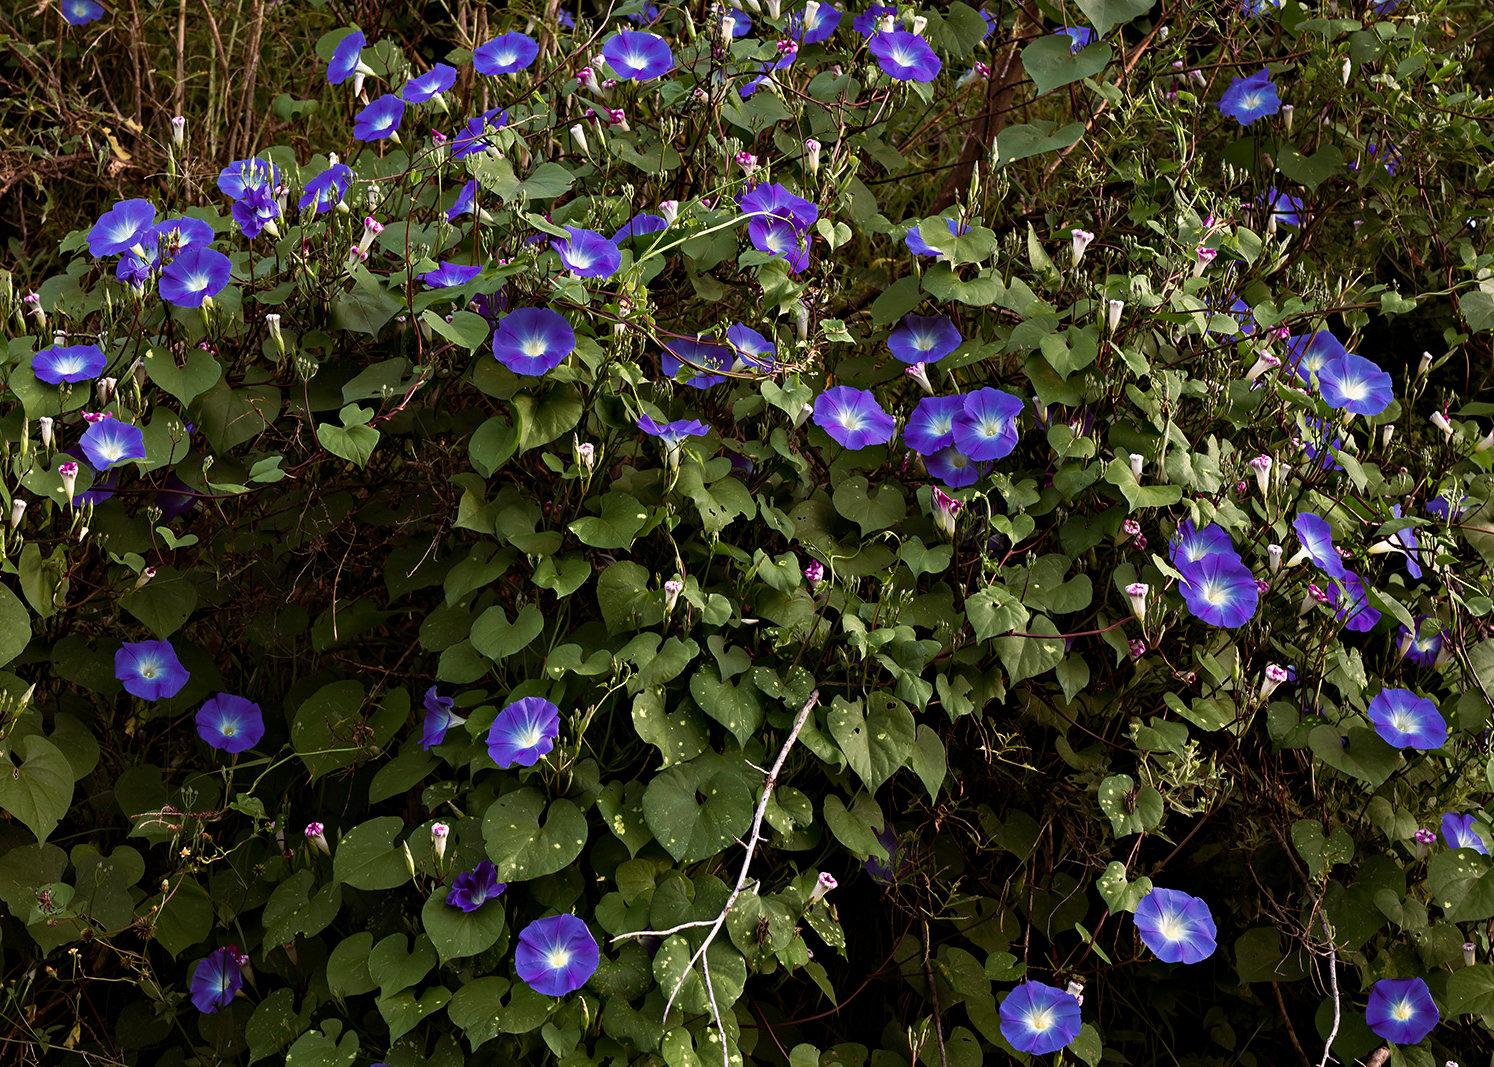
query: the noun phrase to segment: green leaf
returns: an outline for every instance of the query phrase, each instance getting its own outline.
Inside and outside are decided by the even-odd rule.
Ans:
[[[353,765],[363,748],[353,744],[354,733],[363,723],[362,708],[365,696],[363,686],[355,681],[346,680],[331,683],[321,688],[297,708],[291,727],[291,739],[294,747],[314,779],[332,771]]]
[[[1316,881],[1336,864],[1352,862],[1354,853],[1354,841],[1342,826],[1335,827],[1330,835],[1325,838],[1320,819],[1303,819],[1295,822],[1291,828],[1292,840],[1299,854],[1307,861],[1309,877]]]
[[[1385,782],[1400,763],[1400,752],[1381,739],[1375,731],[1362,727],[1350,727],[1346,733],[1332,725],[1319,725],[1308,734],[1308,744],[1316,756],[1329,766],[1345,774],[1365,782],[1373,789],[1377,789]]]
[[[376,1001],[376,1006],[388,1025],[390,1041],[396,1041],[419,1024],[421,1020],[445,1007],[452,994],[447,988],[437,986],[427,990],[417,998],[412,991],[405,991],[390,997],[381,996]]]
[[[507,463],[517,451],[522,431],[522,424],[510,424],[504,416],[495,415],[486,420],[473,434],[469,442],[469,456],[474,468],[485,478],[489,478]]]
[[[504,794],[488,808],[482,824],[489,858],[495,863],[499,880],[503,882],[527,881],[554,873],[570,865],[584,848],[588,833],[587,823],[579,808],[569,799],[556,799],[546,808],[544,795],[537,790],[526,787]]]
[[[627,848],[631,857],[636,857],[639,850],[653,839],[643,812],[644,784],[636,780],[625,783],[617,781],[609,782],[597,796],[597,808],[607,827]]]
[[[1138,789],[1133,778],[1128,775],[1111,775],[1101,782],[1098,794],[1099,805],[1111,822],[1114,835],[1118,839],[1137,833],[1148,832],[1160,825],[1164,812],[1162,796],[1155,788],[1149,786]]]
[[[1152,879],[1143,876],[1129,882],[1125,879],[1126,865],[1117,860],[1109,863],[1104,874],[1098,880],[1097,887],[1109,910],[1113,914],[1124,912],[1134,913],[1139,902],[1153,887]]]
[[[629,493],[609,491],[601,498],[601,517],[586,516],[572,521],[568,527],[585,545],[601,549],[628,549],[648,521],[648,509]]]
[[[1295,953],[1289,958],[1283,955],[1280,945],[1281,933],[1274,927],[1261,927],[1246,931],[1235,941],[1235,954],[1236,966],[1242,983],[1259,982],[1288,982],[1300,980],[1306,973],[1299,953]]]
[[[924,724],[917,725],[915,746],[910,755],[910,765],[923,784],[929,795],[931,803],[937,804],[939,792],[947,772],[947,755],[944,744],[937,733],[930,727]]]
[[[155,577],[147,584],[120,599],[120,606],[149,628],[158,639],[164,640],[183,626],[197,605],[197,593],[195,585],[179,572],[171,568],[161,567]]]
[[[193,407],[201,412],[197,425],[216,452],[226,453],[270,428],[281,412],[281,397],[279,389],[272,385],[256,385],[231,389],[225,380],[220,380],[216,385],[201,396]]]
[[[404,850],[395,842],[404,828],[404,820],[396,816],[386,816],[369,820],[353,828],[336,846],[333,865],[335,880],[363,890],[385,890],[400,887],[410,880],[410,873],[406,864]]]
[[[1343,154],[1335,145],[1326,145],[1310,157],[1306,157],[1294,146],[1284,146],[1277,154],[1277,166],[1288,177],[1314,191],[1325,181],[1341,172],[1343,164]]]
[[[1071,53],[1073,41],[1067,35],[1051,34],[1041,37],[1022,50],[1021,57],[1024,68],[1035,84],[1038,93],[1042,94],[1094,75],[1103,70],[1111,60],[1112,50],[1108,42],[1086,47],[1076,54]]]
[[[60,749],[40,735],[23,736],[12,749],[23,760],[18,767],[11,763],[9,753],[0,748],[0,807],[28,828],[39,842],[45,842],[71,806],[74,778],[70,764]]]
[[[825,823],[837,840],[860,858],[874,857],[885,863],[890,860],[886,849],[875,835],[884,829],[886,822],[875,800],[866,794],[860,794],[849,810],[838,795],[828,793],[823,802],[823,812]]]
[[[921,221],[918,228],[921,238],[931,247],[939,251],[952,266],[978,262],[991,256],[995,249],[997,240],[993,230],[965,223],[965,232],[957,234],[951,233],[946,218],[935,216]]]
[[[921,299],[918,276],[909,274],[899,279],[886,288],[872,303],[869,309],[873,325],[880,328],[899,319],[918,305]],[[944,229],[944,223],[940,221],[939,226]]]
[[[1132,511],[1144,508],[1169,507],[1178,503],[1182,497],[1182,488],[1174,484],[1142,486],[1137,482],[1128,462],[1117,458],[1108,463],[1105,472],[1105,481],[1118,487]]]
[[[249,1047],[249,1063],[282,1052],[306,1030],[306,1023],[299,1019],[294,1008],[294,995],[291,989],[282,987],[271,992],[255,1009],[245,1028],[245,1039]]]
[[[1057,123],[1041,120],[1033,123],[1005,127],[997,136],[997,166],[1004,166],[1037,155],[1070,147],[1075,144],[1084,136],[1084,123],[1072,123],[1054,132]]]
[[[833,496],[833,503],[839,514],[859,525],[863,536],[892,527],[902,522],[906,515],[907,507],[906,498],[895,484],[887,483],[871,491],[865,477],[857,475],[845,479],[836,486]]]
[[[753,794],[734,766],[715,752],[707,752],[686,763],[668,768],[655,775],[646,788],[643,800],[645,818],[654,837],[677,862],[690,863],[714,856],[747,830],[752,820]]]
[[[584,409],[581,393],[573,383],[564,383],[551,388],[538,397],[524,392],[513,397],[512,405],[517,417],[516,425],[520,432],[519,452],[525,452],[550,442],[573,429],[581,419]]]
[[[329,451],[361,468],[366,465],[381,436],[379,431],[365,424],[372,418],[374,411],[350,403],[339,412],[343,427],[336,427],[327,422],[316,425],[316,435],[321,444]]]
[[[392,297],[388,292],[371,290],[359,285],[346,292],[338,293],[330,302],[329,309],[331,327],[336,330],[363,333],[376,338],[386,324],[403,309],[403,304]]]
[[[504,609],[496,605],[487,609],[472,625],[470,635],[471,644],[477,651],[497,662],[528,647],[544,628],[544,616],[538,607],[528,603],[519,612],[511,625]]]
[[[422,321],[439,335],[472,353],[484,344],[489,334],[489,326],[486,319],[474,312],[459,310],[451,314],[452,321],[448,324],[446,317],[428,308],[421,314]]]
[[[1052,622],[1045,616],[1036,614],[1028,625],[1028,632],[1040,636],[1026,637],[1013,635],[995,638],[994,644],[1008,675],[1008,685],[1036,676],[1056,667],[1065,658],[1064,641]]]
[[[1155,5],[1155,0],[1076,0],[1077,4],[1089,20],[1098,37],[1105,37],[1113,27],[1123,24],[1149,11]]]
[[[835,698],[827,719],[828,730],[851,766],[873,794],[908,759],[916,743],[917,733],[915,718],[902,702],[885,693],[871,692],[866,699],[867,714],[863,717],[861,700],[850,702],[839,696]]]
[[[1458,307],[1467,322],[1471,333],[1477,334],[1494,328],[1494,294],[1481,289],[1462,293],[1458,299]]]
[[[418,936],[407,950],[408,939],[404,933],[392,933],[381,940],[371,950],[367,963],[370,976],[386,997],[407,989],[421,981],[437,963],[436,953],[428,938]]]
[[[306,1033],[296,1040],[287,1054],[285,1067],[351,1067],[357,1057],[360,1045],[359,1035],[353,1031],[342,1033],[339,1027],[330,1034],[323,1031],[313,1030]],[[334,1026],[340,1026],[335,1019],[323,1024],[324,1030],[333,1030]],[[336,1034],[341,1034],[341,1040],[337,1041]]]
[[[1448,922],[1481,922],[1494,916],[1494,879],[1489,858],[1469,848],[1459,848],[1437,853],[1428,864],[1427,887],[1434,901],[1442,910]]]
[[[751,682],[744,679],[738,686],[722,680],[717,669],[710,666],[704,666],[690,679],[690,693],[702,710],[729,730],[741,748],[746,748],[748,742],[757,732],[763,721],[763,709]]]
[[[1448,977],[1446,994],[1445,1013],[1449,1019],[1465,1014],[1485,1016],[1494,1015],[1494,965],[1478,964],[1456,970]]]
[[[1003,585],[993,584],[967,597],[965,603],[966,614],[975,631],[976,641],[982,641],[1013,630],[1025,629],[1030,614],[1018,598]]]
[[[496,945],[502,938],[506,949],[506,912],[501,899],[488,900],[473,912],[467,912],[446,903],[447,890],[439,887],[427,900],[422,911],[423,926],[443,965],[452,959],[474,956]]]
[[[328,985],[334,996],[343,998],[369,992],[378,987],[370,973],[368,958],[373,946],[373,935],[365,930],[351,935],[338,943],[328,958],[326,976]]]
[[[461,984],[446,1007],[451,1021],[467,1038],[474,1052],[481,1046],[498,1035],[498,1014],[495,1010],[512,984],[505,978],[489,976],[474,979]]]
[[[152,347],[141,361],[152,382],[186,406],[197,397],[217,384],[222,374],[222,369],[216,358],[205,350],[194,348],[187,351],[185,367],[179,367],[169,350]]]
[[[23,652],[32,637],[31,615],[19,598],[6,586],[0,584],[0,667],[8,664]]]
[[[1002,277],[983,273],[965,281],[948,263],[940,262],[925,271],[922,282],[924,290],[943,302],[954,301],[971,306],[988,306],[1002,299],[1006,292]]]
[[[569,189],[575,178],[563,165],[552,162],[543,162],[517,188],[528,199],[545,199],[558,197]]]

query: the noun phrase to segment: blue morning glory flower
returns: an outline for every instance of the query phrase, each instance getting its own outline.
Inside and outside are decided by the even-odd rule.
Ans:
[[[1135,911],[1134,921],[1144,944],[1163,962],[1192,964],[1208,958],[1216,949],[1217,930],[1208,906],[1203,900],[1180,891],[1154,888],[1142,898]]]
[[[1209,625],[1231,628],[1239,626],[1252,619],[1258,605],[1259,593],[1253,574],[1234,554],[1215,553],[1194,561],[1181,563],[1178,568],[1185,578],[1181,591],[1190,613]]]
[[[910,866],[910,858],[901,844],[900,838],[891,823],[887,823],[874,835],[888,854],[885,862],[872,854],[862,865],[874,882],[883,886],[894,886]]]
[[[220,693],[203,704],[196,715],[195,720],[199,736],[215,749],[231,753],[237,753],[249,750],[263,738],[265,729],[260,706],[242,697]]]
[[[514,31],[502,35],[478,47],[472,55],[473,66],[481,74],[492,76],[514,73],[530,66],[538,54],[539,47],[536,41],[522,33]]]
[[[92,423],[82,435],[79,443],[89,463],[98,471],[105,471],[117,463],[133,459],[142,459],[146,456],[142,430],[133,424],[110,417]]]
[[[1263,201],[1271,216],[1281,225],[1300,226],[1303,204],[1299,199],[1274,189],[1263,195]]]
[[[1254,318],[1252,308],[1242,299],[1237,297],[1224,314],[1235,321],[1238,327],[1237,332],[1246,336],[1252,336],[1257,332],[1258,326]]]
[[[921,455],[928,457],[954,444],[954,423],[956,418],[964,412],[965,398],[964,393],[945,397],[928,396],[921,399],[908,420],[903,432],[903,439],[908,446]]]
[[[331,210],[345,198],[353,177],[352,169],[343,163],[331,165],[308,182],[298,203],[299,210],[304,212],[312,208],[317,215]]]
[[[563,996],[581,988],[597,970],[600,960],[600,952],[596,941],[583,921],[572,914],[561,914],[540,919],[528,925],[519,935],[514,961],[518,976],[537,993],[549,996]]]
[[[1385,979],[1377,981],[1371,991],[1366,1011],[1366,1021],[1370,1029],[1381,1039],[1400,1045],[1416,1044],[1428,1036],[1440,1020],[1440,1014],[1427,985],[1421,978]]]
[[[648,234],[659,232],[667,229],[668,224],[662,216],[651,214],[639,214],[634,216],[617,231],[611,238],[612,244],[617,244],[623,240]]]
[[[474,210],[477,185],[475,178],[466,182],[461,188],[451,208],[447,210],[448,221],[453,222],[462,215]]]
[[[1424,573],[1419,561],[1420,548],[1414,528],[1408,527],[1393,533],[1389,546],[1404,556],[1408,573],[1414,578],[1420,579]],[[1392,507],[1393,518],[1402,518],[1401,505],[1395,503]],[[1404,626],[1400,629],[1405,630]]]
[[[675,420],[661,426],[649,415],[645,414],[638,417],[637,424],[640,430],[664,441],[668,447],[677,447],[686,437],[705,436],[710,433],[710,426],[697,420]]]
[[[896,30],[889,32],[879,32],[870,39],[869,50],[877,59],[884,73],[896,80],[927,82],[934,80],[942,69],[942,62],[926,42],[920,37],[904,31]]]
[[[237,951],[229,947],[215,951],[196,963],[190,982],[190,994],[193,1004],[202,1013],[213,1014],[230,1003],[243,985],[243,976],[237,960]]]
[[[439,288],[459,286],[471,281],[480,275],[483,269],[480,265],[469,266],[451,263],[443,260],[438,268],[418,276],[428,287]]]
[[[749,192],[738,197],[737,202],[744,214],[787,222],[799,230],[807,229],[819,218],[819,208],[815,203],[792,193],[779,183],[761,183]]]
[[[820,394],[813,404],[813,421],[833,439],[848,449],[857,450],[868,446],[890,442],[895,431],[895,422],[880,406],[869,391],[847,386],[836,386]]]
[[[559,710],[556,705],[542,698],[528,697],[510,704],[501,711],[490,728],[487,740],[489,754],[501,769],[507,769],[517,765],[532,766],[553,749],[559,730]]]
[[[1369,632],[1381,619],[1381,612],[1369,606],[1367,592],[1360,575],[1346,569],[1340,580],[1343,588],[1341,594],[1337,585],[1328,592],[1334,606],[1336,617],[1344,623],[1345,629],[1356,632]]]
[[[155,217],[155,208],[149,201],[142,199],[132,199],[119,202],[99,218],[89,232],[88,243],[90,254],[97,258],[122,253],[145,241],[154,223]]]
[[[97,20],[103,17],[106,13],[104,8],[93,0],[61,0],[60,6],[60,12],[67,23],[72,26],[80,26]]]
[[[232,199],[237,200],[243,197],[248,188],[267,185],[273,190],[281,184],[281,171],[270,161],[252,158],[232,162],[221,170],[216,184],[219,190]]]
[[[438,62],[432,69],[424,74],[406,81],[399,94],[408,103],[414,104],[427,102],[438,94],[449,90],[454,83],[457,71],[452,66]]]
[[[1065,991],[1036,981],[1026,981],[1017,986],[1002,1001],[1000,1007],[1000,1028],[1002,1036],[1017,1050],[1036,1056],[1043,1056],[1066,1047],[1077,1037],[1082,1026],[1080,1006],[1076,997]]]
[[[252,240],[273,223],[280,213],[278,201],[268,186],[255,186],[247,189],[244,196],[233,203],[232,214],[245,237]]]
[[[722,345],[709,343],[694,339],[677,338],[665,343],[665,350],[661,355],[661,372],[668,378],[674,379],[684,367],[688,366],[693,374],[684,384],[692,388],[704,389],[725,381],[724,375],[708,373],[712,370],[725,370],[730,368],[734,360],[730,349]]]
[[[648,32],[621,30],[606,41],[600,52],[621,80],[651,81],[667,73],[673,64],[673,56],[668,44],[663,38]]]
[[[1180,567],[1185,563],[1191,563],[1210,555],[1221,554],[1239,560],[1227,530],[1216,523],[1212,523],[1197,531],[1190,519],[1183,519],[1169,544],[1169,561]]]
[[[565,267],[580,277],[610,278],[621,265],[621,254],[617,246],[596,231],[567,225],[568,240],[551,239],[550,245],[559,255]]]
[[[749,236],[755,248],[787,262],[792,273],[798,273],[808,265],[808,243],[804,238],[802,232],[789,223],[774,219],[755,216],[748,225]]]
[[[1394,748],[1412,748],[1420,750],[1432,750],[1442,747],[1448,736],[1447,726],[1436,706],[1430,699],[1419,697],[1411,690],[1400,688],[1383,689],[1369,704],[1367,713],[1379,736]]]
[[[1459,521],[1470,508],[1474,502],[1470,496],[1463,496],[1456,509],[1451,508],[1447,496],[1439,495],[1424,505],[1427,513],[1450,523]]]
[[[373,141],[386,139],[395,134],[404,116],[406,106],[403,100],[392,94],[384,94],[362,109],[355,117],[354,136],[361,141]]]
[[[426,713],[423,723],[421,746],[425,751],[443,742],[447,731],[453,726],[465,723],[465,719],[454,714],[451,709],[454,705],[453,698],[440,696],[434,684],[424,694],[423,703]]]
[[[1413,621],[1416,627],[1415,633],[1403,625],[1399,627],[1397,645],[1403,657],[1422,667],[1433,667],[1447,637],[1446,631],[1441,628],[1440,621],[1428,615],[1417,615]]]
[[[776,346],[759,332],[738,322],[727,329],[727,339],[741,355],[744,362],[761,371],[771,372],[777,367],[776,354]]]
[[[1347,353],[1341,359],[1326,364],[1318,374],[1323,399],[1333,408],[1355,414],[1371,416],[1380,414],[1390,405],[1394,392],[1391,377],[1373,362],[1357,355]]]
[[[488,151],[494,146],[484,138],[487,132],[505,127],[507,123],[507,112],[495,108],[469,120],[465,128],[453,136],[450,145],[452,159],[459,160],[474,153]]]
[[[176,307],[187,308],[201,307],[206,299],[218,294],[230,281],[231,265],[227,256],[213,249],[205,247],[192,247],[172,261],[161,273],[159,287],[161,298]]]
[[[503,893],[507,885],[498,881],[494,862],[484,859],[472,871],[457,875],[447,896],[446,903],[450,906],[460,908],[463,912],[470,913],[479,909],[486,901],[497,897]]]
[[[1333,455],[1333,450],[1342,450],[1343,442],[1334,425],[1315,416],[1304,419],[1305,436],[1302,442],[1303,449],[1310,460],[1316,461],[1320,470],[1343,470],[1342,465],[1337,462]]]
[[[789,18],[788,37],[800,40],[804,44],[817,44],[829,39],[837,28],[841,18],[841,11],[826,0],[822,0],[815,8],[812,14],[806,13],[796,13]]]
[[[189,672],[182,666],[169,641],[146,641],[135,643],[125,642],[116,653],[115,660],[116,677],[132,695],[151,701],[175,696],[188,681]]]
[[[1474,826],[1474,817],[1470,814],[1462,814],[1449,812],[1444,814],[1441,825],[1443,837],[1449,848],[1471,848],[1481,854],[1488,855],[1488,849],[1483,839]]]
[[[1279,112],[1281,104],[1275,83],[1271,82],[1268,68],[1263,67],[1259,72],[1246,78],[1233,78],[1231,85],[1225,92],[1217,106],[1222,113],[1237,120],[1243,126],[1249,126],[1257,119],[1267,115],[1273,115]]]
[[[1322,572],[1332,578],[1342,578],[1346,572],[1343,562],[1332,541],[1332,529],[1328,522],[1316,514],[1303,512],[1293,520],[1293,527],[1303,548]]]
[[[1387,15],[1391,13],[1398,7],[1400,0],[1376,0],[1372,7],[1375,14],[1382,15]]]
[[[1077,54],[1095,40],[1095,34],[1093,30],[1087,27],[1066,27],[1054,31],[1054,36],[1063,35],[1069,36],[1071,42],[1070,46],[1071,54]]]
[[[358,67],[361,60],[361,51],[367,41],[361,30],[355,29],[342,38],[335,49],[327,71],[327,79],[330,84],[336,85],[341,84],[351,77]]]
[[[491,344],[493,353],[500,363],[517,374],[539,377],[554,369],[575,350],[575,334],[569,322],[559,313],[547,308],[530,307],[517,310],[504,317],[494,332]]]
[[[194,218],[168,218],[154,226],[147,236],[147,240],[169,256],[173,256],[191,247],[203,247],[211,244],[216,237],[212,226],[203,220]]]
[[[855,32],[869,38],[878,32],[878,23],[883,16],[890,15],[896,17],[897,13],[897,7],[873,4],[853,19],[853,28]]]
[[[657,5],[649,3],[640,11],[633,12],[627,15],[628,20],[638,24],[650,24],[656,21],[661,17],[661,13]]]
[[[963,411],[954,419],[954,445],[964,454],[975,460],[992,460],[1004,458],[1012,452],[1020,437],[1019,417],[1024,407],[1023,401],[1017,397],[998,389],[986,387],[965,395]]]
[[[973,484],[981,478],[990,467],[990,462],[982,463],[971,459],[963,454],[957,447],[950,445],[925,458],[925,467],[930,475],[938,479],[949,488],[962,488]]]
[[[891,333],[886,342],[887,346],[898,359],[906,363],[934,363],[956,350],[963,341],[961,334],[948,317],[943,315],[923,316],[908,314]]]
[[[732,9],[729,14],[733,21],[732,30],[733,40],[744,37],[752,32],[753,26],[751,18],[744,10]]]
[[[904,238],[905,245],[915,254],[925,256],[938,256],[942,254],[939,250],[929,245],[922,239],[919,227],[916,223],[907,232]],[[952,236],[960,236],[970,232],[970,226],[946,216],[944,220]]]
[[[107,363],[107,358],[95,344],[50,347],[39,352],[33,357],[32,368],[36,378],[52,384],[75,383],[94,380],[101,374]]]

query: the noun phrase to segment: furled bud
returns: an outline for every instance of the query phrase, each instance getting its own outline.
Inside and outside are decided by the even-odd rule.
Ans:
[[[20,498],[16,498],[12,501],[10,515],[10,525],[12,529],[18,527],[24,517],[28,504],[26,500]]]
[[[54,418],[47,416],[41,416],[39,419],[40,434],[43,446],[48,449],[52,448],[54,428]]]
[[[69,461],[60,465],[57,469],[63,484],[64,495],[69,503],[74,499],[78,469],[77,463]]]
[[[321,822],[313,821],[306,826],[304,833],[309,843],[324,854],[330,855],[330,850],[325,835],[325,828]]]
[[[170,120],[171,124],[171,137],[174,147],[179,150],[184,147],[186,120],[184,116],[175,116]]]
[[[1282,104],[1280,108],[1280,113],[1284,131],[1287,135],[1291,135],[1294,115],[1294,106],[1290,104]]]
[[[1144,620],[1146,612],[1149,584],[1137,582],[1126,586],[1125,591],[1130,601],[1132,610],[1138,620]]]
[[[804,157],[808,171],[812,174],[817,174],[820,168],[821,152],[822,145],[817,139],[809,138],[804,141]]]
[[[573,137],[577,143],[582,154],[589,156],[590,152],[586,136],[585,130],[582,124],[578,123],[571,126],[571,132]]]
[[[919,362],[909,365],[905,370],[905,374],[916,382],[925,393],[932,395],[935,391],[927,372],[927,363]]]
[[[1118,328],[1125,305],[1124,301],[1117,299],[1111,299],[1108,303],[1107,325],[1110,333],[1114,333]]]
[[[666,614],[673,611],[684,587],[683,582],[678,580],[669,580],[664,583],[665,603],[665,610]]]
[[[1077,266],[1082,259],[1089,244],[1093,241],[1095,234],[1090,231],[1076,228],[1071,231],[1072,253],[1073,264]]]
[[[827,872],[822,872],[818,877],[816,884],[810,895],[809,904],[811,906],[823,899],[828,892],[836,888],[838,884],[837,880]]]

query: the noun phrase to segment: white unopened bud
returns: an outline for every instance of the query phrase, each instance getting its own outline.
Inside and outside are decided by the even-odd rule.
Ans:
[[[905,374],[912,379],[928,394],[932,395],[935,391],[927,372],[927,364],[920,362],[908,366],[905,370]]]
[[[589,156],[590,153],[584,127],[578,123],[572,125],[571,132],[580,149],[581,153]]]
[[[892,15],[883,15],[878,22],[878,28],[879,32],[889,33],[894,31],[895,25],[894,19]]]
[[[1453,435],[1454,429],[1447,417],[1440,412],[1434,412],[1430,417],[1429,421],[1449,438]]]
[[[795,321],[797,338],[801,341],[807,341],[809,334],[809,309],[804,303],[800,302],[795,305]]]
[[[1352,62],[1349,57],[1344,57],[1341,66],[1341,75],[1344,86],[1347,86],[1352,74]]]
[[[1278,544],[1269,544],[1267,547],[1268,559],[1268,568],[1273,575],[1280,571],[1283,553],[1282,546]]]
[[[137,590],[143,587],[153,579],[157,573],[157,568],[153,566],[148,566],[142,570],[136,579],[133,588]]]
[[[794,425],[795,429],[800,429],[813,413],[814,409],[812,405],[805,403],[794,420]]]
[[[96,385],[96,389],[99,401],[101,405],[107,404],[114,394],[117,384],[117,379],[112,377],[104,377],[97,380]]]
[[[274,343],[279,354],[283,356],[286,350],[281,325],[281,316],[277,313],[266,314],[266,324],[271,338]]]
[[[1113,299],[1108,302],[1107,322],[1109,330],[1112,334],[1116,331],[1119,325],[1125,305],[1124,300]]]
[[[1129,599],[1133,612],[1139,621],[1145,619],[1149,586],[1145,583],[1137,582],[1126,586],[1125,591]]]
[[[1130,454],[1129,459],[1130,468],[1134,479],[1139,482],[1142,476],[1145,462],[1144,457],[1139,454]]]
[[[17,498],[12,501],[10,516],[10,525],[12,529],[15,529],[23,519],[29,503],[23,499]]]
[[[804,157],[808,171],[812,174],[817,174],[820,167],[822,145],[817,139],[808,138],[804,143],[805,152]]]
[[[431,829],[432,839],[432,847],[438,866],[444,859],[448,840],[449,828],[445,823],[434,823]]]
[[[681,594],[684,587],[682,582],[678,580],[669,580],[664,583],[665,603],[665,614],[672,612]]]
[[[1294,113],[1294,106],[1286,103],[1280,106],[1280,111],[1284,132],[1290,135],[1292,130]]]
[[[69,461],[61,464],[57,470],[62,482],[64,495],[68,503],[72,503],[75,493],[78,468],[77,463]]]
[[[921,36],[927,25],[928,21],[926,17],[919,15],[915,15],[912,20],[912,25],[911,32],[916,36]]]
[[[53,443],[54,421],[53,417],[43,416],[39,418],[40,436],[44,447],[50,449]]]
[[[1387,424],[1382,427],[1381,435],[1382,441],[1382,447],[1388,447],[1394,435],[1396,428],[1394,424]]]
[[[176,116],[171,119],[171,134],[172,142],[175,148],[180,149],[184,147],[186,119],[182,116]]]
[[[1494,446],[1494,429],[1487,434],[1475,445],[1475,452],[1481,452],[1487,450]]]
[[[1075,228],[1071,234],[1073,264],[1077,266],[1082,259],[1088,246],[1093,240],[1095,236],[1093,232]]]
[[[676,200],[665,200],[658,204],[660,214],[665,220],[667,226],[672,226],[675,222],[678,216],[679,208],[679,202]]]
[[[1425,376],[1431,369],[1433,358],[1429,351],[1423,351],[1417,373],[1418,376]]]

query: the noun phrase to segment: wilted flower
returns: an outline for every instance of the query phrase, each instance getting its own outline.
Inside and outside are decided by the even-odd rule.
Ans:
[[[1432,830],[1425,828],[1418,828],[1413,835],[1415,846],[1415,856],[1417,860],[1424,860],[1429,854],[1431,845],[1435,843],[1436,835]]]
[[[803,574],[806,580],[809,584],[812,590],[824,577],[824,565],[817,560],[811,559],[807,565],[803,568]]]
[[[454,879],[446,900],[447,905],[458,908],[467,913],[477,911],[486,901],[502,894],[507,884],[498,882],[495,864],[489,860],[483,860],[471,871],[459,875]]]
[[[1128,652],[1131,658],[1136,659],[1144,655],[1147,650],[1147,646],[1144,640],[1137,638],[1133,638],[1128,640]]]

